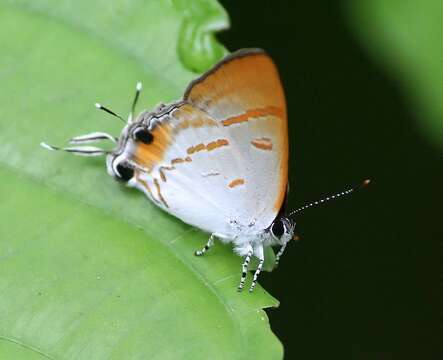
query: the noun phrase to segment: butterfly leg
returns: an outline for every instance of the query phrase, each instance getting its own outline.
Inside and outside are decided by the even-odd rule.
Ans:
[[[280,249],[276,255],[275,260],[275,266],[278,266],[280,259],[284,252],[287,245],[287,242],[285,242]]]
[[[238,291],[242,291],[244,286],[245,280],[246,280],[249,263],[251,259],[253,252],[252,246],[246,256],[244,261],[242,265],[242,273],[240,283],[238,287]]]
[[[259,245],[258,247],[254,248],[254,255],[259,259],[259,263],[253,277],[252,283],[249,289],[249,293],[253,291],[256,285],[257,281],[259,275],[262,270],[264,261],[264,254],[263,245]]]
[[[214,242],[214,234],[211,234],[211,235],[206,245],[200,250],[195,251],[195,255],[198,256],[202,256],[213,246]]]

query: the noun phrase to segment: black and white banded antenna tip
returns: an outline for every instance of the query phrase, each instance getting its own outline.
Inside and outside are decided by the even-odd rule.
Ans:
[[[102,110],[118,118],[123,122],[126,124],[126,121],[119,115],[107,108],[103,106],[99,103],[95,103],[95,107],[98,109]]]
[[[365,179],[361,184],[355,187],[350,188],[339,193],[334,194],[314,202],[305,205],[301,207],[290,212],[288,216],[290,217],[309,208],[317,206],[329,201],[348,195],[352,193],[357,190],[361,189],[367,186],[372,181],[369,179]]]
[[[131,122],[134,116],[136,106],[142,89],[142,84],[141,82],[137,82],[136,86],[136,90],[131,109],[129,116],[128,122]]]

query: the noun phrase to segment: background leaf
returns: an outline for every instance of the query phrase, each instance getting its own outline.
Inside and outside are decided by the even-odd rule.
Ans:
[[[121,125],[117,120],[94,110],[92,105],[96,100],[123,114],[127,113],[136,82],[141,79],[146,87],[140,102],[144,108],[150,108],[160,101],[170,101],[180,97],[186,84],[196,75],[179,60],[200,70],[217,60],[226,50],[214,40],[211,30],[227,27],[227,15],[215,1],[198,1],[189,13],[182,3],[166,1],[60,2],[4,1],[0,6],[1,42],[0,70],[2,106],[0,110],[0,172],[2,179],[0,217],[0,356],[5,357],[38,358],[148,358],[152,359],[183,358],[282,358],[282,346],[270,330],[268,320],[263,308],[278,305],[276,301],[259,286],[253,294],[236,292],[241,260],[228,247],[219,245],[204,258],[195,258],[192,251],[206,243],[207,236],[158,210],[138,192],[120,186],[106,174],[103,159],[87,159],[46,152],[37,145],[41,140],[61,145],[70,136],[98,130],[119,134]],[[184,35],[190,28],[203,29],[192,36]],[[198,7],[199,16],[191,16]]]
[[[346,2],[350,22],[359,39],[373,56],[388,68],[388,72],[397,76],[409,96],[409,100],[417,107],[415,113],[424,132],[433,143],[439,146],[443,146],[443,104],[442,100],[443,84],[443,21],[443,2],[439,0],[428,0],[424,1],[416,0],[365,0],[356,2],[351,0]]]

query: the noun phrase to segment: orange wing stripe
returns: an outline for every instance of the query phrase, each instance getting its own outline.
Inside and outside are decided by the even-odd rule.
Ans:
[[[154,201],[157,201],[153,195],[153,194],[148,184],[145,180],[141,179],[138,174],[136,174],[136,178],[139,183],[147,190],[151,197]]]
[[[162,197],[160,185],[157,179],[154,179],[154,184],[157,190],[158,196],[160,200],[165,206],[165,207],[169,208],[169,207],[166,201],[163,196]]]
[[[273,146],[273,145],[270,139],[268,138],[264,138],[264,137],[262,138],[258,138],[251,141],[251,144],[257,148],[259,149],[266,150],[272,150]]]
[[[185,120],[181,122],[175,127],[175,131],[178,132],[178,131],[186,129],[190,127],[197,128],[207,126],[217,126],[217,122],[214,120],[207,117],[206,118],[188,119]]]
[[[237,178],[239,179],[236,179],[232,181],[228,184],[228,187],[233,188],[237,186],[242,185],[245,183],[245,180],[241,178]]]
[[[161,166],[159,169],[159,173],[162,181],[165,182],[167,181],[164,171],[167,170],[175,170],[175,167],[173,166]]]
[[[218,140],[208,143],[206,146],[207,151],[210,151],[216,149],[216,148],[229,145],[229,143],[227,139],[218,139]]]
[[[229,126],[231,125],[249,121],[252,118],[260,117],[265,116],[272,115],[276,116],[280,118],[284,118],[285,114],[282,109],[274,106],[270,106],[263,108],[251,109],[240,115],[234,116],[226,119],[221,122],[225,126]]]
[[[171,160],[171,164],[173,165],[174,164],[188,162],[192,162],[192,159],[188,156],[185,158],[175,158]]]
[[[211,142],[206,145],[202,143],[198,144],[199,145],[192,146],[187,149],[187,153],[190,155],[197,152],[205,150],[210,151],[220,147],[229,145],[229,141],[226,139],[218,139],[218,140]]]
[[[218,126],[218,122],[213,119],[206,113],[193,106],[189,104],[185,104],[178,108],[173,112],[172,117],[179,121],[174,128],[174,133],[177,133],[183,130],[190,128],[194,128],[209,127]]]

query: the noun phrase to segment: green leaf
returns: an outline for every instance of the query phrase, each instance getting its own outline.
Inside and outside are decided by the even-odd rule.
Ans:
[[[443,1],[439,0],[365,0],[361,1],[347,1],[347,10],[351,25],[362,42],[373,56],[387,67],[390,73],[394,74],[404,85],[405,91],[416,108],[416,116],[419,121],[424,132],[437,146],[443,146],[443,103],[442,99],[443,87]]]
[[[60,145],[71,136],[98,130],[119,134],[122,125],[117,120],[93,109],[97,100],[123,115],[128,112],[136,81],[141,80],[146,85],[140,103],[146,108],[179,98],[185,86],[196,75],[189,70],[191,62],[199,71],[218,59],[226,50],[214,40],[212,30],[227,27],[227,15],[215,1],[88,1],[57,1],[3,1],[0,6],[0,100],[0,175],[3,180],[0,186],[0,358],[121,359],[138,358],[161,359],[227,359],[244,358],[269,359],[282,357],[282,346],[271,331],[264,309],[279,304],[259,286],[253,294],[236,292],[241,260],[230,248],[219,243],[203,258],[193,257],[193,251],[204,244],[208,236],[184,224],[156,208],[140,193],[117,184],[106,172],[103,159],[78,158],[62,153],[50,153],[39,147],[40,140]],[[192,36],[184,35],[190,27],[203,29]]]

